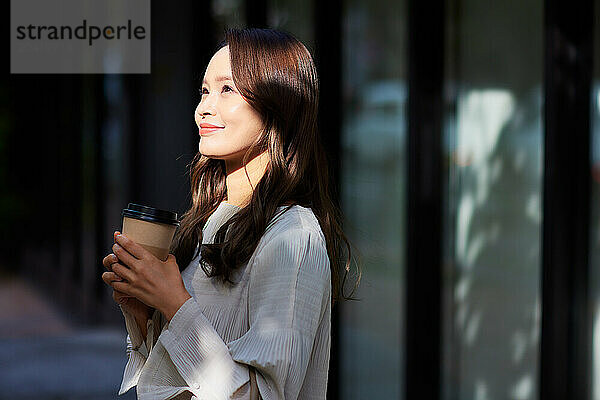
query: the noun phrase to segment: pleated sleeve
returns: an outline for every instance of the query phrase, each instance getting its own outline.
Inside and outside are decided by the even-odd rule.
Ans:
[[[130,389],[137,384],[143,367],[153,346],[156,341],[155,329],[160,325],[160,316],[159,312],[155,310],[152,318],[147,320],[147,335],[145,341],[134,317],[121,306],[119,306],[124,316],[127,333],[126,344],[126,352],[128,359],[123,375],[121,386],[118,393],[120,395],[125,393]]]
[[[193,297],[187,300],[173,317],[159,338],[168,352],[175,366],[186,381],[195,397],[199,399],[230,399],[238,389],[245,392],[249,380],[248,365],[255,367],[260,394],[264,400],[293,400],[298,398],[310,358],[319,321],[322,316],[325,302],[330,300],[330,278],[329,263],[324,241],[317,232],[296,229],[275,236],[266,243],[254,257],[251,268],[248,296],[250,330],[236,340],[225,343],[204,315]]]

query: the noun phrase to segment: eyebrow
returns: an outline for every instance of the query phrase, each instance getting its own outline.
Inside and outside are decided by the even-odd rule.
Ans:
[[[215,78],[215,81],[219,82],[222,81],[227,81],[225,80],[233,81],[233,79],[229,76],[219,76]],[[203,79],[202,84],[207,83],[206,79]]]

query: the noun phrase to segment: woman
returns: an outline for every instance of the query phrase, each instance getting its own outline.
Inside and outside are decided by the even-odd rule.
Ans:
[[[250,398],[254,380],[263,399],[324,399],[326,395],[330,348],[331,307],[343,294],[342,270],[345,279],[350,263],[350,246],[340,227],[341,216],[331,200],[326,159],[317,131],[318,81],[315,65],[306,47],[288,33],[267,29],[228,29],[223,40],[206,68],[195,119],[200,131],[199,151],[191,168],[192,206],[184,215],[172,245],[170,257],[163,263],[131,240],[116,232],[113,253],[104,258],[103,263],[109,271],[103,274],[103,280],[114,289],[113,296],[123,312],[128,333],[128,361],[119,395],[136,385],[139,399],[191,398],[206,399]]]

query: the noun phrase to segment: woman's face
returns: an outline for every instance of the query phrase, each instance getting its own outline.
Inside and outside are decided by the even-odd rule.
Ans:
[[[195,112],[195,120],[200,134],[199,151],[205,156],[218,159],[224,159],[229,169],[233,167],[239,168],[244,154],[248,148],[260,135],[263,124],[260,116],[239,93],[232,79],[231,67],[229,59],[229,47],[225,46],[216,52],[208,64],[202,85],[200,102],[197,106]],[[203,129],[204,124],[210,124],[220,128],[210,131]]]

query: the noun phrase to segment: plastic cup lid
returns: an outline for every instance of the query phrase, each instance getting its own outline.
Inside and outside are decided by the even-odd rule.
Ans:
[[[176,226],[180,225],[178,218],[177,213],[169,211],[157,209],[152,207],[131,203],[129,203],[127,208],[123,209],[121,216],[153,222],[168,224]]]

